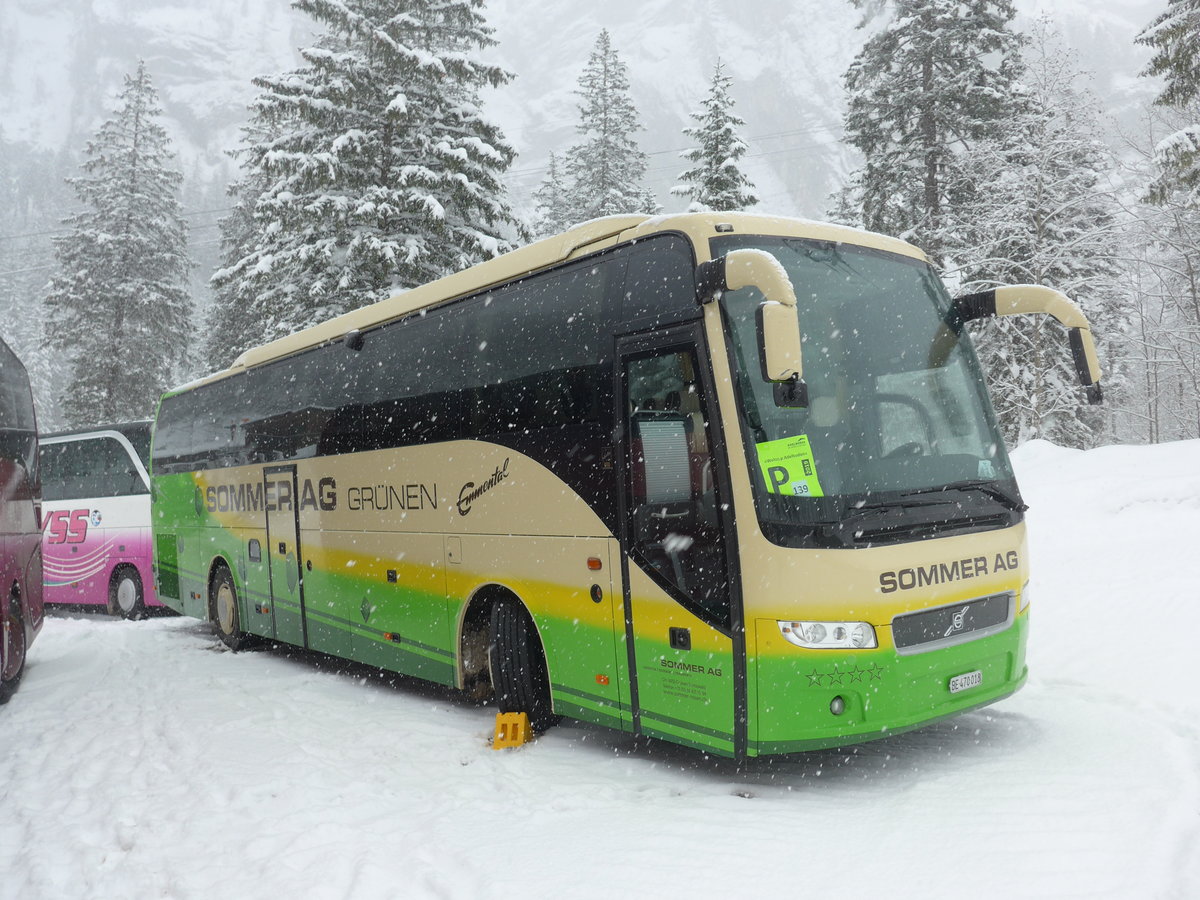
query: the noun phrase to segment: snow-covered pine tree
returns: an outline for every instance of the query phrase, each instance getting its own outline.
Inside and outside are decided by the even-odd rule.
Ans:
[[[1133,260],[1126,277],[1136,295],[1135,319],[1130,339],[1134,375],[1130,380],[1131,401],[1121,410],[1129,417],[1133,437],[1154,442],[1200,438],[1200,207],[1188,202],[1188,191],[1181,188],[1165,192],[1153,205],[1135,205],[1126,247]],[[1200,102],[1188,110],[1161,106],[1147,112],[1145,137],[1131,143],[1141,156],[1127,178],[1136,183],[1146,183],[1158,169],[1156,149],[1165,134],[1174,134],[1189,121],[1200,121]]]
[[[849,98],[845,126],[848,141],[866,157],[858,181],[863,223],[870,229],[907,238],[923,248],[939,267],[944,262],[946,218],[956,187],[957,156],[976,141],[1001,133],[1022,102],[1018,82],[1021,39],[1010,27],[1014,12],[1011,0],[889,0],[875,5],[866,0],[853,0],[857,6],[888,8],[891,17],[866,43],[843,77]]]
[[[522,229],[508,202],[500,177],[516,156],[499,129],[480,109],[479,90],[508,82],[510,73],[478,60],[477,51],[494,43],[481,11],[483,0],[293,0],[294,7],[311,15],[325,30],[313,46],[301,51],[306,65],[295,71],[254,80],[261,92],[254,104],[243,151],[243,183],[264,186],[254,203],[253,220],[257,236],[249,252],[214,275],[215,287],[246,298],[238,321],[253,343],[271,339],[493,257],[511,247],[505,235],[520,236]],[[229,236],[230,247],[243,242],[241,237]]]
[[[647,156],[640,149],[633,135],[642,128],[637,111],[630,96],[627,69],[613,48],[608,30],[602,30],[579,81],[578,93],[582,99],[577,131],[583,140],[566,151],[565,163],[570,189],[564,218],[572,224],[599,216],[657,211],[658,205],[651,192],[641,184],[647,168]]]
[[[254,215],[257,203],[266,187],[264,174],[260,169],[250,176],[229,186],[227,193],[233,205],[229,215],[220,221],[222,253],[221,260],[222,267],[212,280],[213,298],[206,314],[203,344],[203,368],[211,370],[228,366],[245,350],[262,342],[261,331],[250,319],[250,312],[256,308],[254,292],[259,286],[255,273],[240,273],[242,277],[232,277],[227,273],[238,272],[239,263],[253,255],[259,242],[259,224]]]
[[[852,173],[844,184],[837,190],[830,194],[825,216],[828,221],[838,224],[859,228],[863,228],[862,187],[862,170]]]
[[[1164,77],[1166,85],[1156,102],[1161,105],[1179,108],[1200,108],[1200,0],[1168,0],[1167,8],[1137,38],[1138,42],[1152,47],[1156,52],[1144,74]],[[1155,154],[1162,173],[1150,185],[1149,200],[1159,203],[1165,202],[1169,194],[1177,188],[1187,191],[1186,202],[1200,208],[1200,121],[1193,120],[1160,142]]]
[[[694,165],[678,176],[682,183],[670,190],[673,195],[690,198],[689,211],[740,211],[759,203],[753,192],[754,186],[737,165],[748,149],[737,130],[746,123],[733,112],[734,101],[729,92],[732,81],[718,58],[708,94],[702,102],[702,108],[690,115],[697,125],[683,129],[683,134],[696,140],[700,146],[685,151],[680,155]]]
[[[172,159],[168,136],[159,121],[161,109],[144,62],[140,62],[134,76],[126,76],[115,117],[104,123],[86,146],[81,176],[70,180],[85,210],[64,220],[71,233],[54,241],[58,270],[51,279],[45,301],[47,341],[70,360],[72,377],[62,399],[63,416],[70,425],[78,426],[150,416],[161,391],[184,375],[191,333],[192,302],[187,288],[190,263],[186,249],[186,233],[178,198],[181,175],[169,167]]]
[[[1080,84],[1076,55],[1065,47],[1045,19],[1032,32],[1025,77],[1029,103],[1000,136],[978,142],[959,159],[967,183],[987,186],[958,201],[953,210],[954,256],[964,261],[961,270],[952,273],[964,293],[1012,283],[1039,283],[1062,291],[1082,306],[1093,328],[1105,373],[1105,390],[1110,402],[1104,407],[1084,405],[1064,327],[1046,316],[995,319],[976,325],[977,343],[1004,436],[1011,446],[1037,437],[1080,449],[1098,443],[1106,424],[1105,413],[1120,396],[1130,299],[1119,260],[1124,256],[1117,204],[1105,182],[1116,165],[1103,139],[1099,104]]]
[[[70,373],[61,355],[48,346],[45,337],[45,323],[42,307],[47,279],[54,266],[44,264],[54,251],[50,236],[68,209],[74,208],[73,193],[64,181],[67,173],[75,168],[47,150],[0,139],[0,332],[28,370],[37,408],[39,428],[55,431],[61,424],[57,399]]]
[[[568,217],[571,189],[565,177],[558,155],[551,151],[546,175],[533,196],[535,207],[532,228],[535,237],[544,237],[557,234],[574,224]]]

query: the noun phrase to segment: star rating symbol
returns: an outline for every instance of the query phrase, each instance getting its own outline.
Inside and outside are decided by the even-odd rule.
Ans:
[[[828,673],[820,672],[814,668],[807,676],[809,687],[836,686],[882,680],[885,669],[876,663],[871,663],[869,667],[863,668],[856,665],[852,669],[842,670],[836,666],[832,672]]]

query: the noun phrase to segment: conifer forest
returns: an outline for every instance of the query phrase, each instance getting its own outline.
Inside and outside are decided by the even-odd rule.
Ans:
[[[748,211],[831,221],[903,238],[923,249],[955,295],[1021,282],[1054,287],[1076,300],[1093,324],[1105,373],[1105,405],[1081,405],[1062,327],[1051,321],[998,319],[971,325],[1005,438],[1013,446],[1038,437],[1076,448],[1200,438],[1200,0],[1148,0],[1112,55],[1133,60],[1118,92],[1093,42],[1080,52],[1080,21],[1005,0],[823,0],[820,17],[838,21],[845,52],[813,55],[839,65],[799,65],[825,32],[804,30],[778,0],[747,4],[780,23],[749,42],[708,4],[675,4],[673,16],[715,26],[674,32],[659,6],[614,5],[611,24],[582,17],[561,41],[518,4],[477,0],[281,0],[233,22],[214,60],[246,54],[234,118],[205,121],[225,98],[197,96],[162,34],[141,43],[92,11],[72,13],[93,38],[94,84],[71,84],[69,109],[35,100],[55,87],[16,73],[18,53],[0,71],[0,96],[11,114],[0,117],[0,331],[31,371],[42,431],[151,416],[162,391],[227,366],[245,350],[605,215]],[[0,46],[16,48],[51,27],[27,11],[0,22]],[[654,59],[625,24],[640,14],[670,50]],[[199,133],[218,154],[196,153]]]

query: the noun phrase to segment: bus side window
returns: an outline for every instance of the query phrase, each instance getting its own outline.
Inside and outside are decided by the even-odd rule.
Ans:
[[[657,327],[697,316],[700,312],[695,293],[695,264],[690,246],[684,239],[674,236],[665,236],[645,241],[631,254],[622,299],[622,318],[627,322],[638,322],[637,329]]]
[[[0,341],[0,424],[0,456],[21,463],[32,475],[37,469],[37,460],[33,449],[37,446],[35,416],[28,382],[25,377],[25,370],[7,345]]]

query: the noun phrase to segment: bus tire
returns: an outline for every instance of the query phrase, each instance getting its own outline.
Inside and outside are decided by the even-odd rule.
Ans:
[[[0,704],[7,703],[20,682],[25,666],[27,645],[19,589],[14,586],[10,591],[8,599],[9,609],[3,635],[0,637],[4,642],[2,665],[0,669]]]
[[[134,566],[123,565],[115,568],[110,580],[108,596],[108,612],[112,615],[120,616],[128,620],[136,620],[144,618],[146,614],[143,585],[138,570]]]
[[[251,636],[241,629],[238,597],[232,575],[228,568],[222,565],[216,568],[211,579],[209,591],[210,603],[210,619],[218,636],[225,645],[234,651],[242,649],[250,643]]]
[[[497,600],[491,611],[491,638],[489,644],[489,665],[496,701],[500,712],[524,712],[528,714],[532,731],[539,734],[556,724],[560,717],[553,714],[550,688],[546,665],[533,621],[520,602],[511,598]]]

